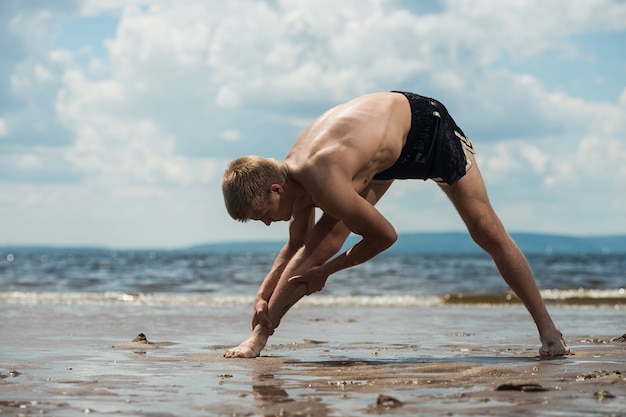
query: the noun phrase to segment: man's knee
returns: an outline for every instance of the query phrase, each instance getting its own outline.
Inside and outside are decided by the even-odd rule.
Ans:
[[[482,217],[474,220],[467,225],[471,236],[475,243],[488,253],[492,253],[500,251],[507,245],[510,240],[509,236],[498,219],[496,218]]]

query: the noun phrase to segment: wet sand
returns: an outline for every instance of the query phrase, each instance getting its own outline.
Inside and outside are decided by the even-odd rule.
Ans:
[[[176,416],[345,416],[371,415],[420,416],[595,416],[626,415],[626,342],[618,338],[626,332],[625,311],[617,309],[550,307],[553,315],[574,354],[563,358],[542,361],[537,355],[539,345],[534,326],[525,310],[518,306],[486,307],[476,306],[422,307],[324,307],[302,306],[291,311],[259,359],[222,359],[222,352],[248,335],[250,306],[27,305],[0,303],[0,411],[2,415],[49,415],[54,416],[103,415]],[[147,340],[136,337],[142,332]]]

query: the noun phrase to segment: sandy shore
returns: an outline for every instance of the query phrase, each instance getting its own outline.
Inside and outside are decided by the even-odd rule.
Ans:
[[[239,342],[247,335],[250,306],[129,306],[0,304],[0,410],[2,415],[44,415],[59,416],[98,415],[180,416],[349,416],[370,415],[423,416],[619,416],[626,415],[626,343],[618,337],[626,333],[625,310],[551,307],[552,312],[574,354],[557,360],[541,360],[536,356],[539,346],[534,326],[522,307],[420,307],[416,308],[344,307],[299,307],[290,312],[261,358],[250,360],[222,359],[222,350]],[[140,333],[144,333],[150,343],[130,342]]]

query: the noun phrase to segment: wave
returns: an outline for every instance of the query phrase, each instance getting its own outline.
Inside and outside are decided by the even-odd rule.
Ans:
[[[79,305],[227,305],[250,304],[254,301],[254,297],[200,296],[185,294],[157,293],[153,294],[117,292],[89,293],[72,292],[68,293],[46,292],[29,292],[16,291],[12,292],[0,292],[0,303],[27,304],[56,304]]]
[[[550,289],[541,291],[541,295],[545,302],[550,304],[590,306],[609,306],[617,308],[626,308],[626,291],[624,288],[614,289],[587,289],[580,288],[576,289]],[[463,294],[452,295],[448,294],[442,297],[446,304],[519,304],[520,300],[511,292],[500,294],[467,295]]]
[[[157,293],[152,294],[117,292],[91,293],[29,292],[15,291],[13,292],[0,292],[0,303],[17,304],[51,304],[74,305],[188,305],[211,306],[238,305],[251,305],[255,298],[251,296],[214,296],[187,294]],[[519,300],[511,293],[498,293],[496,294],[450,294],[429,296],[397,295],[381,296],[333,296],[320,294],[304,298],[299,305],[322,306],[402,307],[419,306],[473,305],[512,305],[519,304]],[[543,290],[542,295],[545,301],[551,305],[606,307],[621,309],[626,309],[626,289],[600,289]]]

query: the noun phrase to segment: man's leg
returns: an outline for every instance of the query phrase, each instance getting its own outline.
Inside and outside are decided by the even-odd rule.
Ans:
[[[324,214],[315,226],[305,246],[299,250],[284,271],[269,301],[268,310],[268,316],[274,328],[270,329],[261,324],[256,325],[247,339],[238,346],[227,350],[223,356],[230,358],[251,358],[258,357],[275,329],[289,309],[309,292],[306,285],[289,283],[288,278],[300,274],[312,267],[321,265],[337,253],[351,232],[343,223]],[[361,195],[374,205],[388,189],[392,181],[377,182],[373,180],[363,191]]]
[[[484,183],[474,157],[471,155],[473,166],[464,177],[451,186],[443,185],[441,187],[451,200],[467,227],[474,241],[492,257],[498,269],[505,281],[525,305],[536,323],[542,345],[539,352],[541,356],[557,356],[569,353],[561,334],[554,324],[541,297],[531,270],[523,254],[506,231],[500,220],[490,204]]]

